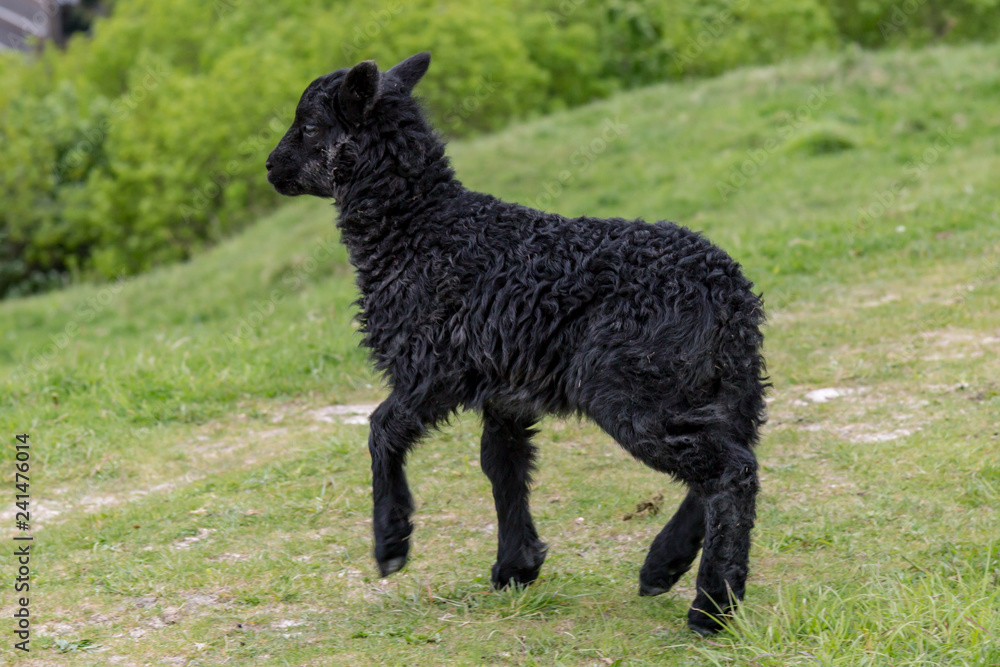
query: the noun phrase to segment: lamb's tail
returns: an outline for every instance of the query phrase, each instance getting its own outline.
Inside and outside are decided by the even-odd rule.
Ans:
[[[759,427],[766,421],[765,393],[770,384],[766,375],[766,365],[762,354],[763,336],[761,329],[765,321],[765,315],[762,298],[748,289],[747,292],[731,302],[718,327],[716,364],[719,374],[720,402],[726,406],[734,436],[740,441],[751,445],[757,443]]]
[[[762,355],[764,311],[761,299],[749,289],[729,290],[715,298],[708,297],[683,316],[687,323],[698,322],[695,326],[685,326],[683,342],[672,340],[674,353],[680,361],[676,376],[681,384],[677,396],[677,409],[667,417],[668,435],[683,440],[700,432],[722,434],[727,438],[751,445],[757,441],[759,427],[765,420],[765,390],[768,385],[764,360]]]

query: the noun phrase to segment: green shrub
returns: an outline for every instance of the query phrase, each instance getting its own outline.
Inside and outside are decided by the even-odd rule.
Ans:
[[[939,39],[954,42],[973,40],[992,40],[1000,36],[1000,0],[821,0],[835,22],[839,33],[847,41],[852,41],[870,48],[901,44],[920,45]]]
[[[77,276],[116,276],[183,259],[237,230],[280,201],[264,179],[263,159],[289,124],[298,94],[317,75],[373,57],[384,68],[419,50],[432,50],[435,63],[419,89],[437,126],[448,136],[493,130],[516,118],[545,113],[609,94],[616,89],[685,76],[714,74],[740,65],[764,63],[850,40],[870,44],[995,36],[998,0],[904,0],[898,7],[887,0],[522,0],[384,0],[380,5],[358,0],[315,0],[307,3],[258,0],[118,0],[110,17],[96,21],[92,37],[76,36],[62,53],[51,48],[29,59],[18,54],[0,53],[0,260],[0,296],[40,290]]]

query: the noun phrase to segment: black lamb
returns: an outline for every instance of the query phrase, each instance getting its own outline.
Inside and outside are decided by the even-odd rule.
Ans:
[[[669,590],[704,548],[688,625],[701,634],[713,633],[744,594],[758,482],[754,445],[764,417],[763,304],[733,258],[697,233],[673,223],[562,217],[467,190],[453,175],[442,139],[431,129],[411,91],[429,67],[430,55],[422,52],[381,73],[372,60],[318,78],[304,91],[291,126],[267,160],[268,179],[281,194],[333,198],[340,212],[338,225],[356,270],[363,341],[392,391],[371,416],[369,444],[373,477],[375,556],[383,577],[404,567],[410,546],[412,499],[404,473],[405,458],[417,440],[459,408],[476,410],[483,418],[481,465],[492,484],[499,525],[499,548],[491,579],[496,587],[535,581],[547,553],[531,519],[528,497],[535,452],[532,427],[544,414],[583,414],[593,420],[636,459],[686,484],[689,492],[676,513],[653,542],[640,574],[639,595],[658,595]]]

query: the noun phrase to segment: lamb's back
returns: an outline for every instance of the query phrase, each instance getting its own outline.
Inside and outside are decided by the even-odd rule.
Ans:
[[[481,382],[528,388],[540,397],[545,410],[573,409],[572,386],[584,382],[583,374],[595,372],[602,359],[616,357],[645,373],[655,366],[667,375],[680,372],[685,356],[699,356],[699,363],[711,363],[711,355],[691,353],[686,346],[708,344],[709,330],[731,316],[731,311],[753,307],[758,303],[736,262],[698,233],[668,222],[648,223],[636,220],[564,217],[489,198],[476,206],[478,214],[458,226],[466,241],[458,245],[449,283],[459,296],[445,332],[471,368],[470,388]],[[474,397],[497,392],[497,385],[486,391],[470,390]],[[674,321],[685,329],[675,331]]]

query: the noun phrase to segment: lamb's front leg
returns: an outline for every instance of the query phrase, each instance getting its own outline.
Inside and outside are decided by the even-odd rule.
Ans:
[[[498,518],[498,556],[492,571],[492,583],[500,589],[511,583],[526,584],[536,580],[546,555],[546,546],[539,539],[530,514],[529,501],[530,476],[535,448],[530,442],[532,420],[505,417],[488,408],[483,411],[484,429],[481,446],[481,467],[491,482]]]
[[[382,576],[387,576],[401,569],[406,563],[412,526],[410,519],[413,509],[413,503],[405,475],[404,468],[406,454],[416,442],[424,430],[422,424],[411,411],[406,410],[397,395],[390,395],[373,413],[370,418],[369,446],[372,462],[373,488],[373,524],[375,540],[374,554]]]

